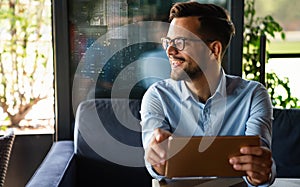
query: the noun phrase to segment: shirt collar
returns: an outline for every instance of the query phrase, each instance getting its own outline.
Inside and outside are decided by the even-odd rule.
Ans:
[[[188,88],[185,82],[186,81],[181,81],[181,82],[182,98],[181,96],[182,100],[183,101],[184,101],[191,97],[192,98],[196,99],[197,102],[199,100],[197,99],[196,98],[193,94]]]
[[[226,75],[222,67],[221,69],[220,76],[220,80],[218,86],[214,95],[219,94],[224,97],[226,96]]]
[[[218,94],[224,97],[226,96],[226,75],[222,67],[221,69],[220,76],[220,80],[218,85],[216,91],[212,97],[214,97],[214,95]],[[186,100],[190,97],[195,99],[197,102],[198,100],[197,96],[196,96],[189,90],[184,81],[181,81],[181,85],[182,95],[182,101]]]

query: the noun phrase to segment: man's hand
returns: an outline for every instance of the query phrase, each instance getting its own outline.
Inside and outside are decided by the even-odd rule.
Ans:
[[[231,157],[229,160],[230,164],[232,164],[234,169],[240,171],[246,171],[247,177],[248,180],[251,184],[256,185],[262,184],[268,181],[270,176],[272,164],[272,156],[271,152],[268,148],[262,147],[242,147],[240,150],[242,156]]]
[[[158,174],[163,175],[164,175],[165,171],[165,164],[166,156],[167,141],[163,141],[166,140],[170,135],[171,137],[171,133],[162,129],[157,128],[154,132],[149,144],[145,152],[145,157],[147,161],[151,164]]]

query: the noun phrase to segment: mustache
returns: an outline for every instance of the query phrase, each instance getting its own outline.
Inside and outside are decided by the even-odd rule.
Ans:
[[[169,56],[170,61],[171,60],[180,61],[185,61],[185,58],[181,57]]]

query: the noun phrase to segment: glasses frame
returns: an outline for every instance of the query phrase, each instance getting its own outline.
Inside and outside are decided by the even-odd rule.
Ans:
[[[173,39],[172,39],[168,37],[163,37],[162,39],[161,37],[162,45],[163,49],[167,50],[169,46],[171,46],[175,48],[179,51],[180,51],[184,50],[185,46],[185,42],[186,40],[193,41],[198,41],[198,42],[200,41],[205,42],[201,39],[186,38],[184,37],[177,37]],[[175,40],[181,40],[183,41],[183,45],[182,49],[177,47],[176,44]],[[166,45],[164,45],[164,42],[167,41]],[[169,44],[172,43],[172,45]]]

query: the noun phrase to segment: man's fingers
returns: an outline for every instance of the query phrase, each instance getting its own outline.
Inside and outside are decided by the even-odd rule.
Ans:
[[[156,172],[160,174],[161,175],[165,174],[164,173],[165,168],[164,164],[165,166],[165,161],[158,156],[160,155],[157,155],[155,151],[153,151],[150,147],[149,150],[145,151],[147,152],[146,160],[152,165]]]
[[[261,163],[252,156],[244,155],[246,156],[242,156],[230,158],[229,162],[234,165],[237,165],[238,163],[238,165],[250,163],[255,164],[259,164]]]
[[[165,140],[172,134],[167,131],[160,129],[155,129],[153,136],[145,155],[146,160],[152,165],[164,165],[167,156],[166,153],[166,147],[167,143]]]
[[[147,159],[148,162],[152,165],[164,165],[164,159],[163,159],[155,152],[153,150],[149,150],[147,155],[148,155],[146,159]]]
[[[156,141],[159,143],[163,141],[169,137],[170,135],[171,137],[171,133],[168,131],[158,128],[154,130],[153,136],[154,136]]]
[[[164,146],[164,145],[161,144],[163,143],[154,143],[151,147],[156,154],[162,159],[165,159],[166,157],[166,150]]]
[[[240,150],[241,153],[244,154],[249,154],[259,156],[263,154],[263,152],[261,148],[259,147],[242,147]]]
[[[271,153],[269,149],[268,148],[260,147],[255,147],[257,146],[253,147],[249,146],[250,147],[242,147],[240,150],[241,153],[244,154],[259,156],[270,157],[271,159]]]
[[[270,160],[266,160],[266,159],[262,161],[262,159],[260,157],[248,155],[244,155],[242,156],[234,157],[230,158],[229,162],[232,164],[245,164],[249,163],[257,165],[260,165],[262,167],[271,167],[272,163],[272,162],[271,158]]]
[[[162,129],[158,129],[160,128],[156,129],[155,129],[151,140],[150,141],[149,146],[146,150],[145,154],[145,158],[153,167],[156,171],[157,172],[162,175],[164,174],[164,168],[166,157],[167,157],[166,152],[167,141],[163,141],[166,140],[170,135],[171,137],[171,133]]]
[[[251,163],[253,164],[233,164],[233,168],[240,171],[250,171],[254,172],[259,173],[262,175],[266,175],[270,173],[271,171],[270,167],[267,167],[261,164],[255,164]]]

